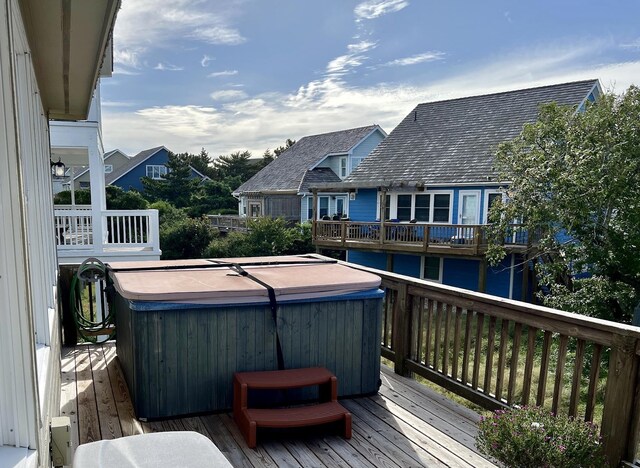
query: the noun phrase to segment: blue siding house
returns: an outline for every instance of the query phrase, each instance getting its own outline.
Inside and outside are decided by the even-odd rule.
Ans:
[[[552,102],[575,107],[576,111],[583,109],[586,102],[595,100],[602,91],[596,79],[507,92],[420,104],[414,108],[377,148],[340,184],[317,184],[312,187],[315,197],[321,197],[324,192],[342,190],[349,193],[349,221],[317,221],[314,230],[314,243],[318,248],[346,249],[348,261],[463,288],[520,300],[531,300],[534,280],[528,256],[533,240],[515,225],[505,241],[508,254],[498,266],[490,266],[484,258],[487,244],[483,229],[491,203],[497,198],[502,199],[508,182],[499,180],[492,163],[498,144],[520,134],[524,124],[536,121],[540,104]]]
[[[303,222],[311,220],[314,208],[310,185],[320,183],[338,183],[347,178],[387,135],[377,124],[368,126],[303,137],[272,162],[235,190],[233,194],[239,201],[239,212],[241,216],[256,217],[281,217],[291,222]],[[340,190],[317,196],[315,209],[318,218],[347,216],[350,210],[348,193]]]
[[[133,189],[142,192],[144,189],[141,178],[148,177],[152,179],[161,179],[167,172],[167,168],[166,163],[168,162],[170,150],[163,146],[159,146],[151,149],[141,151],[133,157],[125,164],[106,175],[105,179],[107,185],[114,185],[126,190]],[[208,177],[191,167],[191,178],[209,179]]]

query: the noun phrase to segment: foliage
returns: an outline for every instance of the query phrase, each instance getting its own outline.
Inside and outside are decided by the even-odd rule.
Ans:
[[[140,193],[134,190],[126,191],[117,186],[108,185],[110,186],[105,187],[106,203],[107,209],[118,210],[138,210],[147,209],[148,203]]]
[[[552,294],[542,299],[549,304],[561,304],[570,310],[627,322],[632,312],[632,305],[640,301],[640,258],[637,254],[640,240],[640,89],[632,86],[621,96],[607,93],[583,112],[553,104],[541,106],[538,122],[525,126],[520,136],[500,146],[495,160],[501,180],[510,181],[507,191],[508,203],[498,203],[491,208],[489,235],[492,243],[487,256],[495,264],[506,254],[501,244],[513,219],[520,219],[530,234],[539,233],[538,270],[541,281]],[[598,298],[585,303],[580,301],[590,294],[598,294]]]
[[[212,165],[213,159],[209,156],[207,151],[203,147],[198,155],[183,153],[184,156],[187,160],[189,165],[199,172],[211,178],[215,178],[215,171]]]
[[[227,155],[222,155],[217,158],[214,163],[217,179],[226,181],[232,189],[236,188],[255,174],[259,168],[250,161],[251,155],[250,151],[238,151]]]
[[[170,225],[173,224],[185,221],[187,216],[183,209],[178,209],[170,203],[165,201],[157,201],[148,206],[151,209],[155,209],[159,211],[159,223],[161,231]]]
[[[286,222],[281,218],[274,219],[268,218],[259,218],[248,222],[249,233],[232,232],[225,236],[215,240],[210,244],[205,253],[206,257],[214,258],[219,257],[241,257],[275,255],[299,254],[313,252],[313,247],[311,241],[311,228],[309,224],[287,227]]]
[[[528,468],[541,467],[601,467],[605,465],[601,442],[596,425],[562,415],[555,415],[539,407],[526,407],[495,411],[492,417],[481,418],[476,444],[481,452],[496,459],[508,467]]]
[[[214,212],[219,212],[222,210],[234,210],[237,212],[238,201],[231,195],[231,189],[226,183],[218,181],[206,181],[201,184],[200,189],[192,195],[188,212],[190,216],[197,217]]]
[[[161,228],[160,237],[162,252],[162,259],[179,259],[202,258],[204,251],[217,235],[217,231],[212,227],[208,219],[204,218],[185,218],[185,219],[167,224]]]
[[[170,153],[166,165],[169,171],[161,179],[156,180],[145,177],[141,178],[144,189],[144,196],[151,202],[162,200],[170,202],[179,208],[189,206],[191,198],[198,188],[200,180],[195,178],[191,179],[191,169],[189,165],[189,157],[186,153],[178,154]]]
[[[295,142],[295,140],[288,139],[285,141],[285,145],[278,146],[272,153],[268,148],[263,154],[262,160],[260,164],[260,169],[264,168],[271,162],[280,156],[284,151],[292,146]]]
[[[288,139],[285,141],[285,145],[282,145],[274,149],[274,152],[275,158],[279,157],[283,152],[295,144],[295,140]]]
[[[75,191],[75,203],[78,205],[91,205],[91,194],[90,190],[81,189]],[[55,194],[54,199],[54,205],[71,205],[71,190],[66,190]]]

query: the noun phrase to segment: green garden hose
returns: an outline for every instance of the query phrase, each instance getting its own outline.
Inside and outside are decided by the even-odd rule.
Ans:
[[[102,294],[102,288],[101,286],[106,279],[106,267],[99,259],[93,258],[89,258],[80,265],[77,272],[73,277],[70,288],[70,307],[76,328],[81,337],[86,341],[98,344],[106,341],[112,338],[115,333],[115,328],[109,326],[114,324],[114,314],[110,311],[98,321],[86,318],[83,313],[82,300],[81,294],[77,294],[78,289],[85,287],[89,283],[96,283],[96,294]],[[96,332],[105,331],[99,335],[106,335],[105,339],[99,341]],[[103,311],[107,309],[103,305]],[[90,296],[89,301],[93,300]]]

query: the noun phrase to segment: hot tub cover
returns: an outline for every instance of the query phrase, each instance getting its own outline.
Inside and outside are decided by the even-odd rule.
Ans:
[[[378,276],[336,263],[328,263],[314,257],[299,256],[210,259],[146,262],[123,262],[110,264],[112,281],[120,296],[133,301],[143,301],[185,303],[227,304],[269,302],[268,289],[258,282],[271,286],[279,302],[317,298],[343,296],[377,289],[382,281]],[[239,273],[234,265],[238,265],[259,282]]]

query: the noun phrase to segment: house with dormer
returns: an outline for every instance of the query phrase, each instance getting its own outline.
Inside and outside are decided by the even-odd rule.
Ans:
[[[239,212],[241,216],[252,217],[282,217],[291,222],[304,222],[312,219],[313,206],[310,186],[320,183],[338,183],[348,178],[353,171],[361,164],[387,135],[378,124],[362,127],[303,137],[272,162],[235,190],[233,194],[239,201]],[[325,193],[317,199],[317,218],[343,218],[349,216],[349,194],[341,190]]]
[[[504,190],[510,181],[500,180],[494,166],[494,158],[498,145],[519,135],[525,124],[536,122],[540,104],[554,102],[581,110],[590,101],[595,101],[602,92],[598,79],[418,104],[371,154],[340,183],[316,183],[312,188],[317,200],[332,192],[349,193],[349,222],[317,221],[314,230],[314,244],[320,248],[345,249],[350,262],[468,289],[514,299],[527,300],[531,298],[534,271],[527,255],[535,238],[515,225],[505,240],[508,254],[499,266],[489,266],[485,257],[487,242],[483,227],[487,223],[488,211],[494,200],[505,197]]]

